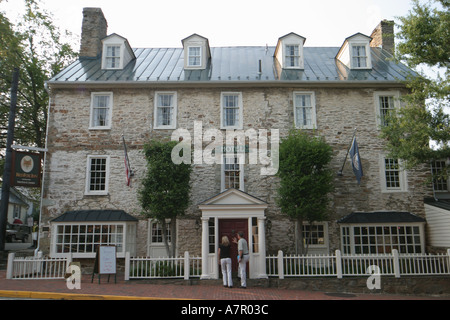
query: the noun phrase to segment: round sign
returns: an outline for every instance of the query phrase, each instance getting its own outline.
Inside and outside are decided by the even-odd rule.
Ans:
[[[34,162],[33,159],[29,156],[28,155],[23,157],[20,163],[21,167],[22,170],[26,173],[31,172],[34,166]]]

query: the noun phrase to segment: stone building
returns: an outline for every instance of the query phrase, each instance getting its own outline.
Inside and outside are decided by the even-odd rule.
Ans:
[[[385,124],[383,116],[389,109],[401,107],[400,97],[408,92],[402,82],[412,71],[392,60],[393,43],[382,39],[393,39],[393,32],[385,20],[375,29],[371,37],[357,33],[343,40],[342,47],[307,47],[305,38],[292,32],[274,40],[273,46],[251,47],[211,47],[208,39],[196,34],[183,39],[179,48],[132,48],[126,38],[114,33],[107,36],[107,23],[100,8],[84,8],[80,58],[47,83],[51,97],[48,126],[48,160],[45,166],[45,177],[43,222],[47,230],[40,246],[54,257],[70,251],[76,258],[92,258],[99,243],[117,244],[119,258],[129,251],[133,255],[165,256],[160,224],[142,216],[137,194],[146,166],[142,145],[152,139],[168,140],[181,129],[192,137],[192,145],[202,150],[193,161],[191,203],[186,215],[178,219],[176,239],[178,255],[186,251],[203,257],[203,277],[218,277],[216,252],[221,235],[231,235],[240,230],[244,231],[250,247],[250,277],[265,277],[265,256],[280,251],[295,253],[295,223],[287,218],[276,205],[278,177],[265,171],[271,164],[261,161],[251,162],[247,141],[229,153],[215,153],[224,162],[208,164],[204,157],[211,140],[211,132],[219,132],[224,136],[237,132],[255,133],[272,148],[277,133],[283,138],[291,128],[318,132],[333,147],[332,167],[337,172],[341,169],[355,130],[364,174],[361,184],[357,183],[349,160],[343,168],[343,173],[335,177],[335,192],[331,195],[330,220],[302,226],[310,242],[309,253],[330,253],[339,248],[345,253],[385,253],[396,247],[401,252],[424,252],[426,247],[424,201],[428,188],[424,183],[427,171],[403,171],[400,161],[386,157],[378,129]],[[125,173],[123,136],[134,175],[128,187]]]

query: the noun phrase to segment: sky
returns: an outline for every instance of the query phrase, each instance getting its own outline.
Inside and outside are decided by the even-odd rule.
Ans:
[[[359,32],[370,36],[373,30],[381,20],[386,19],[399,22],[398,17],[407,15],[412,6],[411,0],[314,0],[310,1],[300,0],[229,0],[225,1],[207,0],[119,0],[41,0],[42,7],[53,14],[55,24],[63,30],[66,29],[72,32],[77,40],[81,34],[82,13],[83,7],[97,7],[101,8],[108,23],[108,34],[115,33],[127,38],[133,48],[181,47],[181,40],[196,33],[209,39],[210,46],[275,46],[279,37],[294,32],[306,38],[305,46],[340,47],[345,38]],[[23,7],[23,0],[3,0],[0,5],[0,10],[5,13],[12,22]]]

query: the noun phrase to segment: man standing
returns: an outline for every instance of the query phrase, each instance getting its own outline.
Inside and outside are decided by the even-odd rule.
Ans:
[[[247,241],[243,238],[243,232],[239,231],[237,235],[238,239],[238,242],[234,237],[233,242],[238,244],[238,252],[239,272],[241,280],[241,284],[240,288],[246,288],[246,266],[249,259],[249,254]]]

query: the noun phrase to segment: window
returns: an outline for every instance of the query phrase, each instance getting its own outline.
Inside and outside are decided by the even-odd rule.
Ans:
[[[221,129],[242,129],[243,125],[242,112],[242,93],[221,93]]]
[[[154,124],[155,129],[176,129],[177,100],[177,96],[176,92],[157,92],[155,96],[155,126]]]
[[[304,245],[314,246],[325,245],[325,225],[323,224],[312,224],[314,225],[307,224],[303,224],[303,239]]]
[[[367,58],[366,45],[352,45],[352,68],[366,68],[368,67]]]
[[[309,129],[313,129],[317,127],[316,120],[315,97],[313,92],[294,92],[294,119],[296,128]]]
[[[151,241],[153,244],[158,243],[164,243],[163,238],[163,233],[162,226],[160,223],[154,222],[152,223],[151,236]],[[170,224],[166,223],[166,236],[169,244],[171,242]]]
[[[300,54],[299,45],[286,45],[285,48],[286,52],[285,57],[285,67],[288,68],[298,68],[300,65]]]
[[[236,154],[232,155],[224,155],[224,160],[222,166],[222,191],[232,188],[238,189],[239,190],[244,191],[243,167],[244,161],[244,154]]]
[[[105,57],[106,69],[120,69],[121,67],[121,46],[119,45],[107,45],[106,48],[106,55]]]
[[[134,245],[136,233],[136,224],[103,222],[89,223],[81,223],[54,224],[55,231],[53,244],[52,246],[53,256],[59,256],[62,254],[72,253],[76,257],[84,257],[86,258],[95,257],[98,245],[115,245],[118,257],[124,257],[126,251],[135,252],[135,247]],[[127,243],[125,242],[128,237]]]
[[[90,129],[110,129],[111,127],[112,110],[113,98],[113,93],[92,93],[91,98],[91,108],[90,125]]]
[[[422,226],[411,224],[401,224],[397,225],[369,225],[347,226],[341,227],[341,239],[342,249],[344,254],[376,254],[391,253],[393,249],[397,249],[399,253],[422,253],[423,247],[423,243],[421,233]]]
[[[431,166],[433,178],[433,187],[435,192],[446,192],[450,191],[449,184],[450,179],[448,179],[448,175],[445,173],[447,169],[446,168],[446,161],[441,160],[437,160],[432,162]]]
[[[201,65],[201,47],[199,46],[197,47],[188,47],[188,66],[191,67],[200,67]]]
[[[381,164],[380,162],[381,170],[380,174],[381,176],[381,187],[383,192],[400,192],[407,191],[407,184],[406,171],[402,167],[401,161],[397,159],[381,157]]]
[[[389,125],[387,118],[387,116],[390,112],[398,107],[400,94],[398,92],[389,91],[385,92],[376,92],[374,98],[375,96],[375,102],[377,118],[377,123],[379,127],[381,127]]]
[[[106,195],[108,192],[109,166],[109,156],[88,156],[87,166],[86,189],[86,194],[95,195]]]
[[[209,249],[209,253],[214,253],[218,250],[216,250],[215,236],[215,218],[211,217],[208,221],[208,231],[209,239],[208,237]]]

